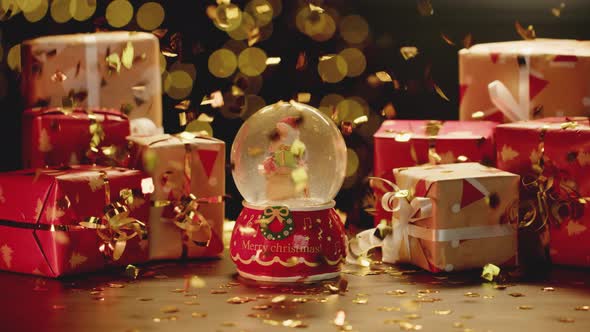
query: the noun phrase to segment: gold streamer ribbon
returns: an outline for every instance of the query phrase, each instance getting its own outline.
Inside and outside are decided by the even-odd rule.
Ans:
[[[147,239],[147,230],[144,223],[136,219],[129,216],[130,212],[129,206],[133,203],[134,198],[132,190],[128,189],[120,190],[119,201],[111,202],[111,192],[109,182],[106,171],[100,171],[100,176],[104,181],[105,199],[106,205],[104,209],[104,213],[101,217],[92,216],[79,223],[82,227],[96,230],[99,237],[104,243],[98,248],[107,259],[116,261],[120,259],[124,252],[128,241],[135,237],[139,237],[141,241]]]

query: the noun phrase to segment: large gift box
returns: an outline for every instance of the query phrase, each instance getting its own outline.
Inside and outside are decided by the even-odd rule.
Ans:
[[[507,266],[516,264],[517,245],[518,193],[519,176],[508,172],[474,163],[462,163],[442,165],[428,165],[406,168],[399,168],[394,171],[397,185],[391,184],[394,190],[384,195],[382,202],[387,210],[393,211],[392,227],[381,225],[377,228],[361,232],[351,246],[351,253],[360,254],[373,247],[382,246],[382,261],[390,263],[411,263],[433,272],[462,270],[482,267],[488,263]]]
[[[185,132],[177,135],[160,135],[144,137],[129,137],[132,147],[132,166],[143,170],[152,176],[154,188],[150,213],[150,259],[170,259],[218,256],[223,250],[223,232],[224,210],[223,197],[225,193],[225,143],[215,138],[201,136]]]
[[[559,116],[590,115],[590,41],[541,39],[480,44],[459,51],[460,113],[460,120],[487,119],[502,122],[510,122],[544,117]]]
[[[145,221],[149,212],[149,195],[143,195],[141,186],[144,175],[141,171],[114,168],[87,166],[79,166],[59,169],[25,170],[0,174],[0,269],[10,271],[54,277],[92,271],[110,266],[144,262],[148,259],[148,253]]]
[[[441,164],[470,161],[493,165],[495,161],[495,148],[493,140],[494,129],[497,124],[493,122],[483,121],[471,121],[467,122],[455,121],[417,120],[385,120],[374,136],[374,176],[393,181],[393,168],[414,166],[424,164]],[[379,224],[383,220],[391,220],[391,214],[383,210],[380,204],[376,204],[375,224]],[[376,202],[380,200],[386,189],[374,186]]]
[[[60,166],[74,164],[102,164],[124,166],[128,160],[127,145],[126,138],[130,132],[128,117],[116,110],[100,108],[93,109],[49,107],[51,108],[33,108],[25,110],[23,114],[23,145],[22,154],[24,168],[38,168],[46,166]]]
[[[130,119],[148,117],[159,127],[162,126],[161,80],[159,43],[157,38],[152,33],[119,31],[69,35],[47,36],[25,41],[21,45],[22,61],[22,92],[27,107],[60,106],[106,107],[120,109],[128,114]]]
[[[521,234],[527,236],[520,242],[527,247],[524,258],[534,262],[542,260],[548,250],[552,263],[582,266],[590,266],[590,207],[588,203],[590,192],[590,126],[589,118],[549,118],[541,120],[500,125],[497,130],[498,167],[521,175]]]

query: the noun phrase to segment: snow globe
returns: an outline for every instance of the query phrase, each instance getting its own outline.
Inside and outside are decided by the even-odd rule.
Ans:
[[[264,107],[252,115],[242,126],[236,136],[231,150],[232,172],[237,188],[244,197],[243,208],[234,227],[230,244],[230,254],[241,277],[264,282],[286,282],[315,281],[339,277],[340,266],[346,256],[346,238],[343,223],[334,209],[334,199],[344,181],[347,155],[345,143],[341,133],[330,118],[311,106],[292,101],[278,103]]]

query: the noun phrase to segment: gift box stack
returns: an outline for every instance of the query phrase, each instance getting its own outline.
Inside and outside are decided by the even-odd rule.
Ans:
[[[0,174],[0,269],[24,273],[56,277],[153,260],[218,256],[223,249],[222,230],[224,216],[225,162],[225,142],[197,133],[163,134],[159,41],[153,34],[138,32],[101,32],[96,33],[43,37],[22,42],[22,91],[26,108],[23,112],[23,170]]]
[[[590,183],[584,176],[590,166],[590,122],[585,116],[590,115],[590,41],[537,39],[531,40],[483,44],[459,51],[460,121],[386,120],[375,135],[374,178],[371,183],[377,198],[375,228],[359,233],[350,245],[352,256],[363,255],[372,247],[382,247],[384,262],[409,262],[433,272],[480,268],[487,263],[507,266],[518,264],[538,266],[548,263],[590,267],[590,212],[588,204]]]

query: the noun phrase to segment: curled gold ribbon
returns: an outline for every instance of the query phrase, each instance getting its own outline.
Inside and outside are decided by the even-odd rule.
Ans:
[[[118,201],[111,202],[111,195],[109,181],[105,171],[100,171],[100,176],[104,182],[106,204],[103,215],[99,217],[92,216],[79,223],[82,227],[96,230],[99,237],[103,243],[98,249],[106,258],[115,261],[119,260],[125,251],[127,241],[135,237],[139,237],[141,241],[147,239],[147,229],[144,223],[136,219],[129,216],[130,212],[129,205],[133,203],[133,192],[129,189],[124,189],[120,191],[120,197]]]

